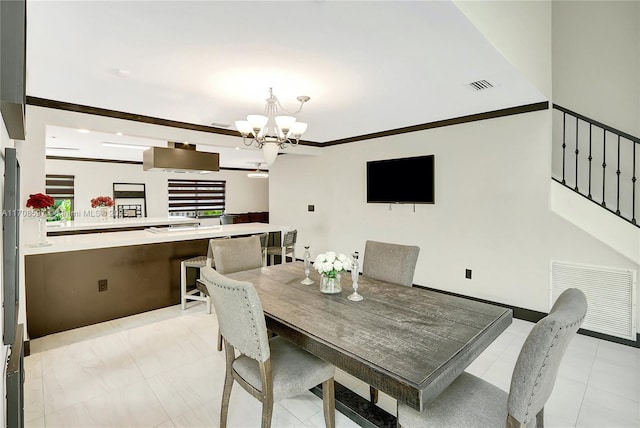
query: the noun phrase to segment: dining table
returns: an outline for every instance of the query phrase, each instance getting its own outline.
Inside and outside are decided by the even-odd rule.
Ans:
[[[293,262],[233,273],[226,276],[233,279],[250,282],[255,286],[261,301],[268,329],[274,333],[287,339],[309,352],[331,363],[337,368],[387,394],[396,400],[421,412],[496,339],[512,322],[512,309],[421,287],[409,287],[378,280],[362,275],[358,277],[358,292],[365,298],[361,301],[351,301],[347,297],[352,291],[351,275],[343,273],[341,278],[342,292],[335,294],[320,293],[320,275],[311,268],[310,277],[315,284],[302,285],[305,273],[303,262]]]

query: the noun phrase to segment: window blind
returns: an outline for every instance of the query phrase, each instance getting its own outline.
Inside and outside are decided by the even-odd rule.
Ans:
[[[169,215],[178,215],[197,218],[210,217],[218,217],[225,211],[225,201],[226,181],[210,180],[194,180],[168,179],[168,207]]]
[[[64,175],[46,174],[45,192],[56,201],[56,207],[59,207],[61,201],[67,200],[71,201],[64,210],[68,210],[68,214],[72,219],[74,216],[74,185],[75,179],[73,175]]]

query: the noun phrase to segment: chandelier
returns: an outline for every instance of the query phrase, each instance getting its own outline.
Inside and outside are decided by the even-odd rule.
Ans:
[[[265,115],[248,115],[246,121],[235,121],[236,128],[242,136],[244,144],[248,146],[255,144],[257,148],[262,149],[267,165],[271,166],[275,160],[280,149],[284,149],[288,144],[295,146],[299,143],[299,139],[306,130],[308,124],[301,122],[297,122],[294,115],[300,112],[305,102],[309,101],[310,96],[298,96],[297,99],[300,103],[300,106],[296,112],[290,113],[282,107],[278,99],[273,93],[272,88],[269,88],[269,98],[266,99],[265,110]],[[281,116],[280,111],[287,114]]]

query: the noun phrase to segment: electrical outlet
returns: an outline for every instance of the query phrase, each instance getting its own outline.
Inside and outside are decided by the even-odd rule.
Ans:
[[[308,205],[308,211],[310,212],[314,212],[315,210],[315,206],[313,205]]]
[[[99,292],[103,292],[108,290],[107,280],[105,279],[101,280],[98,280],[98,290]]]
[[[466,269],[465,272],[465,278],[468,279],[472,279],[472,270],[470,269]]]

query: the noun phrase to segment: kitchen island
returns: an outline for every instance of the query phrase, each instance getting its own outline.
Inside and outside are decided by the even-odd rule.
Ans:
[[[101,232],[124,231],[142,230],[146,228],[151,227],[178,225],[193,225],[200,224],[199,220],[191,218],[179,216],[169,216],[167,217],[150,217],[128,218],[114,218],[110,217],[105,220],[82,220],[51,222],[47,222],[47,236],[54,236],[91,233]]]
[[[180,263],[183,259],[206,254],[209,239],[287,231],[290,227],[260,223],[247,223],[216,226],[193,226],[155,227],[144,230],[124,231],[57,236],[48,236],[49,245],[38,247],[24,246],[27,329],[30,339],[54,333],[173,305],[180,303]]]

